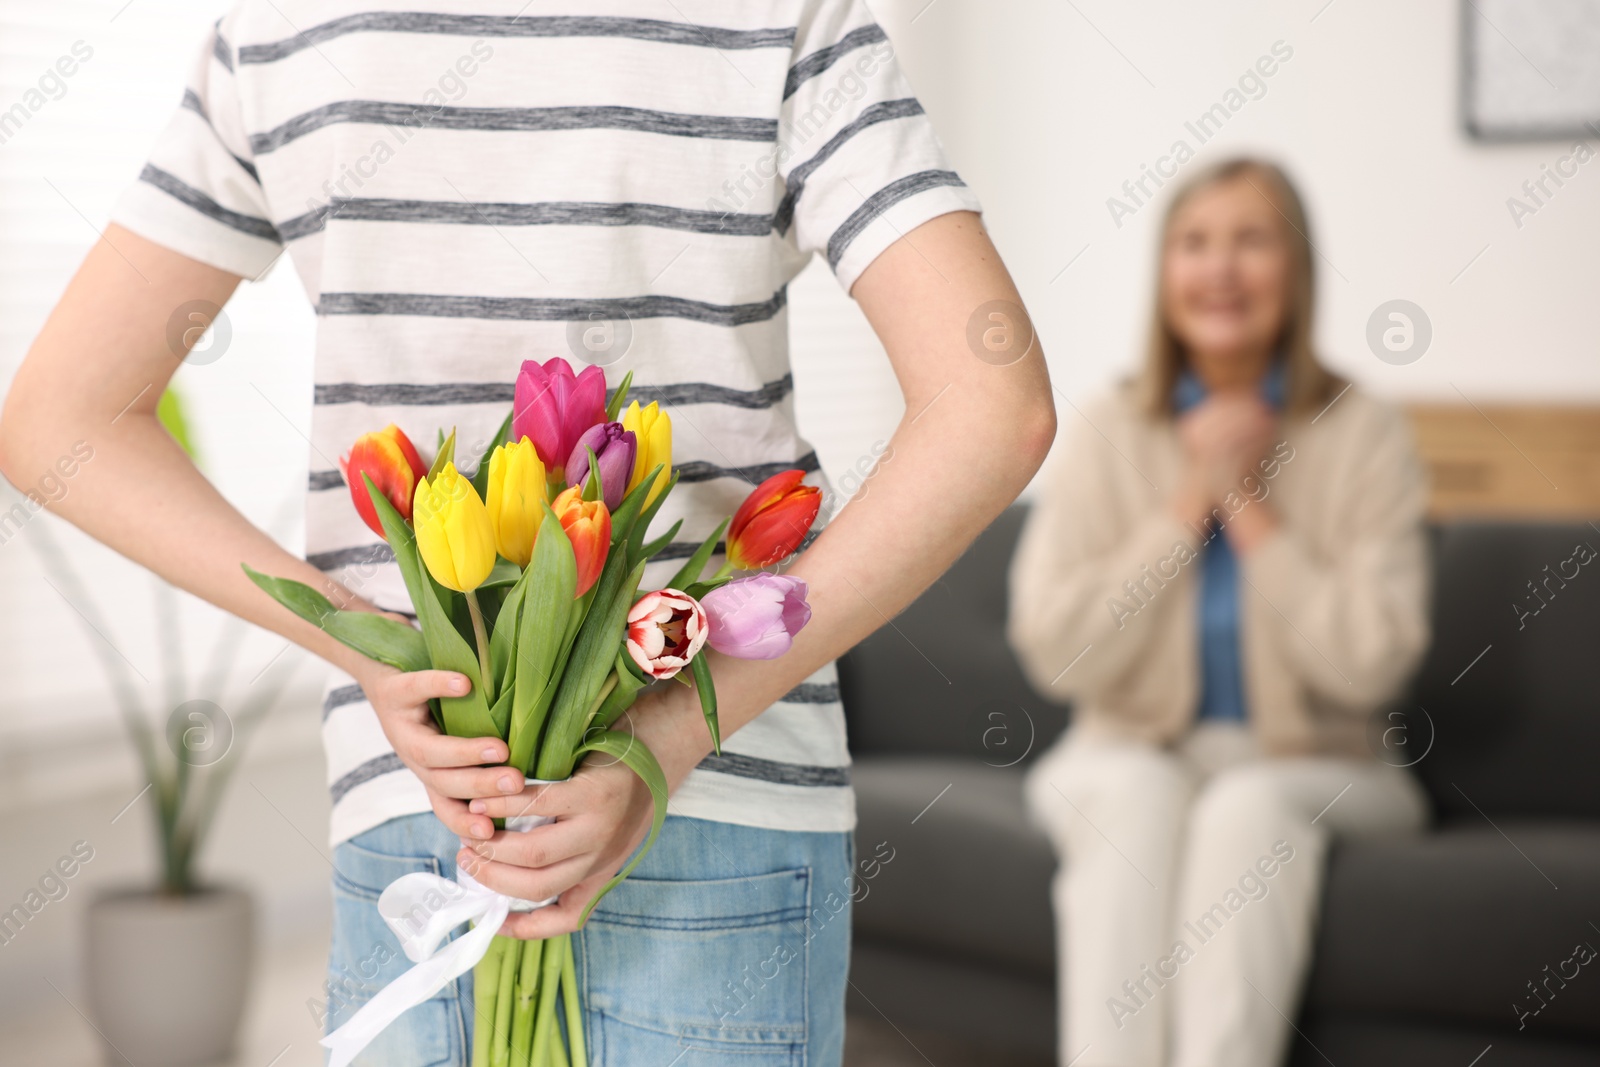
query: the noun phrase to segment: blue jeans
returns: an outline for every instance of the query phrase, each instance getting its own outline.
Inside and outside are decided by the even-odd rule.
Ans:
[[[774,831],[670,815],[654,847],[630,877],[601,902],[575,940],[591,1067],[684,1064],[711,1067],[834,1067],[841,1062],[854,862],[851,834]],[[381,890],[400,875],[420,871],[450,875],[460,841],[430,814],[399,817],[339,845],[334,852],[334,923],[328,982],[324,992],[327,1030],[335,1028],[410,964],[375,908]],[[389,1067],[468,1067],[473,1025],[472,976],[470,971],[434,999],[411,1009],[367,1047],[355,1064]]]

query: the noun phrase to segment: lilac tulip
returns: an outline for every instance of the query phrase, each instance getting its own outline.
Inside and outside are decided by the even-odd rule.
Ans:
[[[774,659],[790,650],[793,638],[810,620],[811,612],[806,600],[807,586],[803,579],[764,572],[733,580],[706,594],[701,600],[709,625],[709,644],[722,654],[745,659]]]
[[[569,457],[577,440],[586,430],[605,419],[606,389],[603,369],[591,365],[575,376],[565,359],[554,357],[541,364],[532,360],[523,362],[515,384],[511,441],[529,437],[546,468],[554,475]]]
[[[624,430],[621,422],[607,422],[593,425],[579,437],[566,463],[565,477],[569,485],[581,487],[587,479],[590,471],[589,450],[597,457],[604,502],[608,510],[614,512],[622,502],[634,466],[637,449],[636,436],[630,431]]]

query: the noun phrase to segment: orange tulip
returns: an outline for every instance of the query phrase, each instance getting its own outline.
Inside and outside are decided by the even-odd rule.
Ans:
[[[586,501],[581,498],[581,486],[572,486],[558,495],[551,506],[573,548],[576,560],[577,580],[575,596],[581,596],[589,590],[599,578],[605,564],[611,540],[611,515],[602,500]]]
[[[340,469],[351,491],[354,505],[366,525],[383,538],[384,531],[362,475],[367,475],[407,522],[412,519],[413,497],[417,483],[426,475],[428,469],[407,437],[396,425],[390,424],[384,430],[365,434],[358,438],[347,455],[340,460]]]
[[[801,484],[805,472],[792,468],[767,479],[748,496],[731,520],[727,536],[727,560],[741,570],[754,570],[779,562],[797,550],[818,515],[821,503],[820,489]]]

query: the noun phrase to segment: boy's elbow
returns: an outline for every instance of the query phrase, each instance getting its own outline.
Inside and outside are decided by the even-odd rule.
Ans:
[[[1007,452],[1013,459],[1013,472],[1025,486],[1043,464],[1053,444],[1057,430],[1057,419],[1051,391],[1047,388],[1030,390],[1025,396],[1008,404],[1004,421]]]
[[[1020,453],[1030,462],[1030,472],[1035,471],[1042,465],[1054,442],[1058,426],[1055,406],[1051,395],[1047,390],[1035,395],[1028,405],[1028,410],[1022,414],[1019,432],[1021,438]]]

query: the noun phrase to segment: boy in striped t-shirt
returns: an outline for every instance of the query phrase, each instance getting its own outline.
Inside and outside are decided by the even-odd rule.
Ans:
[[[874,492],[840,512],[790,569],[809,582],[813,621],[781,660],[716,662],[725,748],[717,757],[688,687],[664,686],[641,697],[631,718],[672,782],[671,816],[653,852],[593,914],[579,945],[596,1062],[668,1065],[691,1046],[703,1055],[779,1052],[814,1065],[840,1061],[855,813],[833,659],[914,599],[1027,483],[1052,441],[1055,419],[1042,355],[1031,342],[1004,347],[1020,300],[878,26],[861,0],[512,2],[433,0],[403,12],[355,0],[240,0],[206,41],[180,108],[18,372],[0,432],[5,474],[23,483],[74,440],[91,440],[97,457],[56,511],[191,592],[300,643],[340,668],[323,705],[336,873],[329,1029],[407,965],[392,951],[373,970],[372,947],[392,942],[373,901],[399,875],[473,860],[490,889],[558,904],[508,919],[504,932],[537,939],[572,930],[586,903],[644,837],[651,801],[626,768],[585,766],[567,783],[527,793],[501,742],[441,737],[426,714],[428,698],[463,691],[465,678],[442,671],[401,674],[365,659],[280,609],[242,575],[240,561],[380,611],[410,608],[392,560],[352,510],[335,459],[359,433],[394,422],[419,441],[452,424],[463,442],[485,442],[503,415],[520,361],[560,356],[634,374],[633,397],[658,401],[673,421],[678,486],[661,521],[694,545],[768,473],[797,465],[822,482],[816,456],[795,427],[785,285],[820,252],[881,337],[907,400]],[[158,426],[154,403],[174,369],[168,320],[185,309],[216,307],[287,252],[318,314],[305,560],[293,558],[215,494]],[[384,1033],[360,1063],[464,1063],[472,1024],[469,973]],[[533,812],[557,821],[525,834],[495,832],[494,817]],[[660,584],[675,566],[673,545],[644,580]]]

